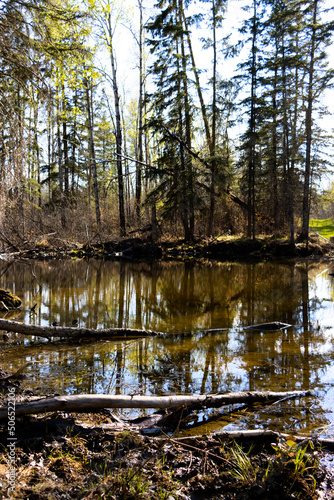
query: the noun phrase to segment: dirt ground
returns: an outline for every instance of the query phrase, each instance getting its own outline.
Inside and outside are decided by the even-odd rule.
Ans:
[[[293,247],[286,238],[262,237],[253,240],[242,237],[231,237],[201,238],[191,243],[180,240],[165,238],[156,243],[152,242],[150,236],[140,236],[127,237],[101,243],[80,244],[51,237],[38,242],[28,242],[18,251],[12,252],[11,248],[7,248],[8,258],[22,259],[79,258],[88,258],[150,260],[161,260],[214,259],[222,260],[229,259],[245,259],[249,260],[264,259],[297,258],[311,257],[316,258],[333,255],[334,244],[325,239],[312,234],[307,242],[297,242]]]
[[[72,414],[62,413],[23,417],[15,420],[15,452],[11,453],[9,437],[10,422],[0,422],[0,498],[39,500],[96,499],[150,499],[155,500],[190,499],[233,499],[237,500],[258,499],[266,500],[285,499],[316,499],[329,500],[334,498],[334,457],[329,450],[321,449],[305,441],[301,446],[289,439],[246,441],[228,441],[217,435],[178,438],[172,435],[163,434],[153,437],[114,418],[108,409],[96,413]],[[0,402],[2,408],[7,408],[6,396],[14,386],[18,399],[33,395],[29,389],[21,390],[19,381],[7,380],[3,372],[0,384]],[[15,467],[11,475],[11,458]],[[326,461],[327,467],[321,466],[321,461]]]

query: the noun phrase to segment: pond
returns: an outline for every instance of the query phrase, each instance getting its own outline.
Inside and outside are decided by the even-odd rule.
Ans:
[[[33,362],[25,371],[25,384],[44,394],[87,394],[91,393],[160,395],[175,394],[197,394],[239,391],[276,391],[311,390],[313,395],[268,406],[257,405],[253,408],[229,407],[217,411],[198,414],[196,423],[207,431],[255,428],[267,428],[287,432],[311,433],[334,438],[334,278],[329,275],[329,263],[305,261],[243,263],[233,262],[136,262],[85,260],[57,261],[0,263],[0,287],[10,290],[22,299],[22,309],[11,314],[1,313],[2,317],[37,325],[51,325],[53,321],[69,326],[75,318],[81,327],[96,328],[129,327],[164,332],[165,336],[137,339],[74,343],[54,343],[10,333],[8,341],[0,339],[2,369],[13,372],[28,361]],[[244,330],[247,325],[277,321],[294,325],[284,330],[267,332]],[[122,410],[121,416],[139,416],[134,411]],[[34,313],[29,309],[37,303]]]

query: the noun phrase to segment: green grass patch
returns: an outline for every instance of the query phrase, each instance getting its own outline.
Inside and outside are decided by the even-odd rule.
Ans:
[[[312,219],[311,218],[309,227],[312,230],[319,233],[322,236],[328,239],[334,236],[334,221],[331,219]]]

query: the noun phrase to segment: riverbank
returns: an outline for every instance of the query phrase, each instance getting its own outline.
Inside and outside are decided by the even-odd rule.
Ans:
[[[13,489],[9,491],[10,464],[8,446],[8,429],[7,422],[0,427],[0,497],[6,499],[55,500],[94,499],[165,500],[182,499],[186,500],[205,499],[219,500],[262,499],[290,499],[294,498],[331,500],[334,487],[334,477],[329,467],[322,466],[322,462],[331,463],[332,457],[330,451],[306,441],[299,445],[291,438],[272,438],[227,440],[220,434],[199,436],[177,437],[165,434],[153,438],[127,421],[122,421],[108,409],[94,413],[69,413],[47,414],[41,417],[33,416],[15,419],[15,453],[12,453],[15,466],[15,474],[12,478]],[[30,399],[34,396],[29,389],[21,390],[19,381],[6,380],[2,372],[0,402],[4,404],[5,394],[14,393],[17,400]]]
[[[297,242],[293,247],[287,239],[279,239],[271,237],[262,237],[255,240],[243,238],[232,238],[224,237],[208,239],[199,239],[190,244],[181,240],[165,239],[153,244],[150,238],[139,237],[124,238],[111,241],[87,244],[75,243],[71,241],[60,240],[54,237],[44,238],[40,241],[27,243],[24,248],[12,252],[9,248],[2,254],[2,258],[21,258],[38,259],[61,258],[92,258],[138,260],[168,260],[205,259],[225,260],[230,259],[249,260],[291,258],[297,257],[301,258],[310,257],[316,258],[334,255],[334,244],[318,235],[311,235],[308,244],[304,242]]]

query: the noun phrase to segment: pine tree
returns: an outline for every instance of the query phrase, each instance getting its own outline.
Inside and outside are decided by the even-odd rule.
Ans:
[[[164,198],[164,208],[165,214],[179,214],[182,222],[185,239],[191,241],[194,237],[194,176],[192,154],[192,109],[190,96],[187,64],[188,58],[185,47],[185,32],[183,24],[184,10],[182,0],[173,0],[169,2],[162,2],[158,5],[161,10],[154,21],[148,24],[148,30],[151,36],[149,43],[151,50],[155,55],[155,60],[151,68],[151,72],[154,77],[156,91],[147,97],[151,108],[150,128],[160,135],[161,139],[160,143],[162,153],[158,161],[158,168],[152,169],[150,174],[161,180],[154,194]]]
[[[305,156],[304,179],[303,201],[302,218],[302,227],[300,238],[308,242],[309,232],[309,224],[311,200],[310,199],[311,187],[312,157],[315,141],[313,134],[314,126],[313,124],[315,107],[319,99],[325,88],[333,84],[334,72],[327,69],[326,53],[325,49],[330,45],[334,27],[334,22],[321,22],[321,2],[318,0],[310,0],[303,3],[306,20],[304,33],[305,35],[305,44],[307,48],[307,70],[305,126]]]
[[[261,158],[259,153],[260,145],[259,134],[258,134],[260,118],[259,75],[261,67],[259,60],[260,42],[259,40],[261,33],[262,26],[260,20],[259,4],[257,0],[253,0],[252,5],[252,14],[250,18],[246,20],[242,29],[242,33],[249,33],[250,48],[248,60],[240,65],[241,68],[244,72],[243,80],[248,89],[249,95],[242,103],[247,106],[248,126],[243,138],[243,143],[242,148],[244,152],[242,159],[246,166],[244,179],[247,192],[247,237],[255,239],[256,232],[256,179],[260,165]]]
[[[249,59],[242,68],[248,68],[250,97],[244,101],[248,106],[249,127],[244,138],[244,159],[248,158],[248,235],[255,237],[255,222],[260,215],[266,220],[268,229],[272,224],[275,232],[288,230],[292,246],[295,241],[295,217],[304,214],[304,229],[308,229],[310,188],[310,178],[312,170],[311,144],[315,144],[316,137],[312,132],[312,112],[323,91],[332,80],[333,71],[325,71],[325,53],[323,49],[328,45],[333,23],[317,24],[315,14],[316,6],[293,0],[274,0],[266,2],[266,7],[257,23],[249,23],[244,26],[247,32],[253,35]],[[262,36],[257,38],[258,42],[254,44],[254,35],[255,31]],[[318,157],[318,166],[322,165],[322,161]],[[299,203],[303,196],[303,209]],[[317,71],[315,79],[315,66]]]

